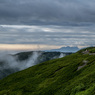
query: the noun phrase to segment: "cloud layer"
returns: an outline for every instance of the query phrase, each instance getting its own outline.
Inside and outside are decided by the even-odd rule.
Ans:
[[[71,45],[75,46],[80,45],[84,46],[89,45],[94,45],[95,39],[95,0],[0,0],[0,44],[32,44],[54,45],[58,46],[65,45]]]
[[[95,41],[95,28],[94,26],[90,26],[86,27],[87,26],[82,27],[66,26],[62,27],[64,26],[53,26],[49,25],[45,26],[18,26],[12,25],[14,26],[10,25],[2,25],[0,28],[0,43],[3,44],[28,44],[49,45],[53,45],[58,46],[67,45],[71,46],[70,45],[76,46],[79,45],[81,46],[94,45]]]
[[[73,1],[69,0],[0,0],[0,24],[18,24],[33,25],[31,24],[38,25],[49,24],[54,25],[75,24],[85,22],[91,23],[95,22],[95,0],[71,0]]]

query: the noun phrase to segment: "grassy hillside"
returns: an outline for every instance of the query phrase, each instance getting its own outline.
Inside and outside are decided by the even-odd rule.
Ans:
[[[63,58],[52,60],[45,62],[29,68],[27,69],[16,73],[8,76],[0,81],[0,95],[95,95],[95,56],[94,51],[95,53],[95,48],[93,47],[94,48],[89,48],[81,50],[78,52],[74,54],[69,55]]]

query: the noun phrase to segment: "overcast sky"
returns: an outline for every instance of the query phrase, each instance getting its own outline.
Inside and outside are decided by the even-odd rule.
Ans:
[[[0,44],[28,44],[43,45],[68,46],[90,46],[95,45],[95,0],[0,0]]]

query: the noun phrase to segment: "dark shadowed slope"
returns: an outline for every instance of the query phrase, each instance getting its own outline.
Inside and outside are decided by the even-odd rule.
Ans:
[[[94,95],[95,93],[95,56],[94,51],[95,53],[95,48],[87,48],[89,49],[84,49],[74,54],[69,55],[63,58],[51,60],[34,66],[22,71],[16,73],[8,76],[0,81],[0,95]]]

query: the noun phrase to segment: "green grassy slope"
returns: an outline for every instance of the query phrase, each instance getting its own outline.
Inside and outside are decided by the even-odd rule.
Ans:
[[[95,55],[90,53],[94,53],[95,49],[95,48],[87,48],[89,49],[84,49],[74,54],[69,55],[63,58],[52,60],[45,62],[29,68],[25,70],[18,72],[14,74],[10,75],[7,77],[1,80],[0,81],[0,95],[95,95]],[[89,50],[89,53],[83,53],[83,51],[87,51],[85,50]]]

